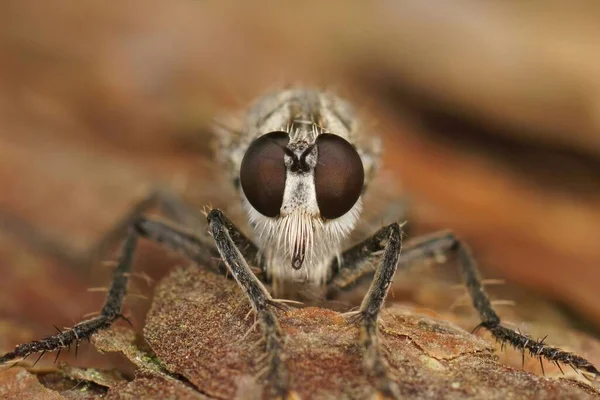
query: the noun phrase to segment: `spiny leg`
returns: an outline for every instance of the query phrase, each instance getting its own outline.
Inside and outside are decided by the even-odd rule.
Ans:
[[[378,330],[378,318],[388,291],[396,271],[402,242],[401,235],[401,228],[398,223],[394,223],[377,232],[374,236],[353,249],[364,249],[364,254],[373,254],[369,245],[376,242],[384,246],[383,256],[377,268],[371,285],[358,310],[355,314],[361,325],[361,337],[364,348],[364,364],[366,371],[376,379],[376,388],[382,394],[388,397],[399,398],[398,388],[389,375],[385,361],[380,348]],[[352,249],[345,253],[350,261],[354,253]]]
[[[191,232],[187,232],[179,228],[175,228],[164,222],[146,218],[141,218],[136,226],[142,235],[179,253],[199,265],[210,267],[214,265],[215,257],[220,254],[214,249],[214,245],[207,246],[203,239]],[[237,230],[230,235],[235,245],[240,251],[245,259],[254,260],[258,265],[260,279],[265,275],[263,265],[259,259],[257,246],[253,243],[242,233]],[[229,272],[227,268],[221,262],[214,269],[221,273],[225,274]],[[227,225],[228,229],[233,225],[227,220],[230,225]]]
[[[487,328],[501,344],[507,343],[523,352],[528,351],[533,357],[542,357],[557,364],[562,363],[600,377],[600,371],[587,360],[579,356],[545,344],[543,340],[538,340],[502,325],[483,287],[476,263],[468,247],[451,232],[441,231],[421,238],[417,238],[406,245],[399,259],[399,266],[406,266],[418,260],[427,259],[443,253],[456,252],[459,258],[462,275],[475,308],[479,314],[482,322],[474,329]],[[348,263],[346,263],[345,253],[341,256],[345,263],[337,269],[337,274],[331,278],[328,287],[328,295],[333,296],[336,292],[351,289],[355,282],[368,278],[374,272],[363,261],[360,255],[368,253],[380,251],[383,245],[374,238],[371,242],[366,241],[352,248],[348,251],[350,255],[359,255],[354,257],[348,257]]]
[[[276,393],[281,396],[289,396],[291,392],[288,386],[286,372],[282,356],[283,336],[276,316],[272,308],[278,305],[261,282],[252,272],[233,239],[238,235],[239,231],[232,222],[228,220],[220,210],[214,209],[207,214],[209,226],[218,250],[234,278],[243,290],[256,314],[263,333],[267,358],[267,364],[266,376]]]
[[[381,229],[372,236],[346,250],[341,257],[341,265],[336,258],[330,268],[331,274],[327,283],[327,298],[334,298],[338,292],[351,290],[360,283],[372,280],[375,271],[369,263],[365,262],[372,257],[379,255],[385,248],[387,241],[385,229]],[[454,241],[443,237],[438,233],[434,233],[403,242],[403,248],[398,261],[399,266],[406,266],[418,260],[429,259],[446,252],[451,248]]]
[[[256,264],[258,268],[259,273],[258,277],[260,281],[267,282],[268,279],[266,273],[264,263],[260,256],[258,247],[248,238],[218,209],[210,210],[220,215],[220,220],[223,224],[224,228],[228,231],[229,235],[236,247],[240,252],[245,260]],[[209,220],[209,224],[211,219],[215,216],[209,218],[210,212],[206,215]],[[211,230],[211,235],[214,235]],[[209,225],[209,229],[211,229],[210,224]]]
[[[200,265],[209,265],[210,257],[210,248],[206,247],[205,243],[193,234],[179,230],[164,223],[141,217],[133,223],[129,230],[129,234],[124,243],[118,263],[113,275],[106,301],[98,316],[79,323],[71,328],[40,340],[18,345],[14,351],[0,357],[0,364],[13,360],[26,357],[33,353],[59,351],[72,345],[78,346],[81,340],[86,339],[101,329],[109,328],[118,318],[124,318],[121,313],[122,306],[127,290],[128,281],[137,244],[138,237],[144,237],[163,244],[172,249],[181,252],[184,256]]]
[[[88,267],[106,254],[112,247],[126,236],[129,227],[146,212],[151,209],[156,209],[167,218],[182,226],[190,228],[196,228],[204,224],[204,217],[167,188],[156,188],[135,203],[119,221],[113,226],[90,248],[82,252],[75,251],[53,237],[43,233],[37,227],[29,225],[26,221],[16,218],[11,215],[0,215],[0,227],[8,232],[16,235],[36,250],[57,257],[66,264],[77,268]],[[209,237],[199,237],[199,240],[203,240],[206,246],[210,247],[212,243]]]
[[[587,360],[575,354],[545,344],[544,339],[538,340],[502,325],[499,317],[494,310],[482,284],[477,266],[469,248],[450,233],[445,233],[445,240],[454,239],[452,250],[457,251],[460,262],[463,277],[475,308],[478,312],[482,321],[476,329],[483,327],[490,331],[497,340],[502,343],[507,343],[524,352],[527,350],[533,357],[544,358],[555,363],[562,363],[600,377],[600,371]]]
[[[129,274],[137,243],[138,234],[132,229],[123,246],[122,253],[117,266],[113,274],[113,279],[108,293],[106,302],[98,316],[81,322],[71,328],[40,340],[18,345],[15,350],[0,357],[0,364],[21,358],[25,358],[34,353],[42,352],[38,361],[44,353],[60,350],[64,348],[70,348],[73,343],[77,347],[82,339],[88,339],[93,334],[102,329],[108,328],[116,320],[121,316],[121,307],[126,293]]]

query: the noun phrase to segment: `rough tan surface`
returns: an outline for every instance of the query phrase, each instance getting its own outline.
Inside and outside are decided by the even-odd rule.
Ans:
[[[106,370],[72,367],[65,363],[46,369],[34,368],[30,370],[19,367],[9,369],[5,367],[0,370],[0,399],[42,399],[89,400],[101,398],[112,399],[165,399],[204,400],[208,398],[187,382],[168,374],[157,359],[152,357],[143,351],[135,344],[136,338],[135,332],[126,327],[115,327],[99,333],[92,338],[92,342],[99,351],[120,353],[138,368],[133,375],[127,376],[116,369]]]
[[[115,399],[146,398],[150,399],[179,398],[187,399],[228,398],[253,399],[266,397],[264,382],[254,379],[261,369],[260,333],[252,329],[253,318],[246,300],[235,282],[193,266],[176,269],[158,284],[144,330],[145,345],[129,327],[117,326],[93,336],[92,343],[101,352],[116,352],[124,355],[138,370],[131,376],[113,370],[81,369],[62,364],[57,368],[28,371],[22,368],[0,369],[0,381],[5,380],[4,394],[12,398],[31,394],[31,398],[88,400],[101,397]],[[392,306],[383,311],[381,335],[385,355],[403,396],[420,399],[504,398],[551,399],[575,399],[600,398],[600,392],[572,374],[563,377],[557,368],[546,368],[549,376],[545,377],[513,367],[516,357],[500,352],[501,362],[492,349],[492,344],[463,330],[458,325],[425,314],[409,307]],[[338,398],[361,399],[372,395],[372,385],[362,368],[358,329],[336,312],[322,308],[308,307],[278,313],[286,340],[284,350],[292,387],[303,399]],[[600,343],[590,338],[582,339],[573,334],[565,341],[575,346],[574,350],[595,359],[600,356]]]
[[[579,353],[600,365],[597,341],[574,331],[579,329],[593,333],[600,327],[600,304],[596,296],[600,274],[600,210],[598,86],[598,5],[592,1],[573,7],[570,2],[520,3],[489,2],[440,4],[377,1],[364,3],[306,1],[275,8],[272,2],[230,3],[191,2],[176,4],[147,0],[133,0],[106,7],[103,2],[91,2],[11,0],[0,3],[0,288],[0,352],[9,351],[15,344],[53,333],[52,325],[69,326],[102,305],[103,293],[87,293],[86,288],[107,285],[109,270],[89,261],[110,258],[108,254],[94,254],[95,245],[152,186],[167,186],[189,197],[200,208],[208,203],[225,209],[238,198],[227,197],[211,162],[205,124],[215,111],[244,105],[257,94],[293,81],[339,89],[372,116],[373,130],[385,138],[384,169],[411,199],[408,219],[412,234],[450,228],[470,243],[486,277],[507,277],[509,290],[499,299],[518,300],[514,310],[500,309],[515,325],[531,333]],[[419,120],[397,96],[403,84],[423,90],[433,103],[441,102],[455,114],[482,122],[485,129],[471,133],[478,146],[444,125],[430,133]],[[133,364],[114,354],[99,355],[91,346],[82,346],[78,357],[62,353],[60,359],[74,366],[104,369],[116,368],[133,379]],[[442,312],[457,299],[437,291],[422,290],[402,279],[394,299]],[[182,262],[143,242],[135,268],[157,278]],[[140,331],[150,302],[129,297],[125,311]],[[502,362],[520,367],[519,353],[502,353]],[[132,290],[148,295],[153,292],[136,280]],[[52,368],[53,355],[46,355],[37,367]],[[540,371],[536,360],[527,360],[526,369]],[[511,145],[498,146],[498,137]],[[472,317],[465,330],[477,323]],[[559,373],[547,364],[546,372]]]
[[[210,172],[200,158],[210,157],[204,125],[214,111],[243,105],[256,95],[284,83],[301,81],[344,90],[358,104],[372,111],[375,131],[385,136],[385,164],[413,199],[410,224],[425,229],[452,229],[472,243],[484,268],[568,305],[600,327],[600,307],[595,300],[600,252],[595,240],[600,234],[598,166],[597,69],[595,46],[597,5],[591,2],[577,9],[559,2],[536,9],[536,5],[484,3],[428,6],[399,1],[391,10],[389,3],[290,5],[264,12],[260,6],[190,3],[176,5],[133,1],[107,8],[95,3],[42,5],[29,1],[9,1],[2,3],[0,45],[5,68],[0,76],[2,113],[0,143],[0,214],[4,223],[26,243],[40,233],[75,260],[93,246],[143,194],[144,190],[156,185],[171,185],[181,191],[194,190]],[[435,99],[443,99],[454,112],[471,115],[493,127],[509,125],[494,134],[484,130],[476,133],[484,145],[475,149],[441,126],[435,138],[407,122],[403,107],[382,91],[382,86],[392,88],[402,84],[415,85]],[[532,165],[530,153],[495,146],[495,135],[536,150],[550,145],[575,155],[551,154]],[[14,298],[30,283],[11,276],[15,283],[1,288],[5,298]],[[17,319],[21,311],[2,307],[2,314]],[[2,273],[14,274],[11,262],[2,262]],[[541,168],[547,173],[543,180],[530,172]],[[200,208],[215,198],[199,197]],[[298,30],[295,24],[281,21],[302,21],[304,29]],[[79,313],[72,309],[64,314],[70,318]],[[219,189],[211,182],[202,186]]]
[[[29,398],[43,400],[58,400],[63,398],[56,392],[48,389],[41,384],[36,376],[21,368],[16,368],[8,370],[0,370],[0,398],[8,400],[13,400]]]
[[[260,371],[261,365],[255,362],[262,353],[256,343],[261,335],[252,331],[245,340],[240,340],[253,324],[252,317],[245,319],[249,306],[234,282],[191,267],[175,270],[159,287],[144,330],[145,338],[169,371],[183,375],[208,395],[220,398],[230,398],[237,394],[261,394],[261,387],[256,385],[252,377]],[[389,363],[403,395],[411,398],[436,399],[484,398],[491,399],[522,398],[550,399],[577,398],[596,398],[600,393],[588,386],[569,380],[544,378],[527,372],[516,370],[498,363],[487,342],[462,330],[453,324],[396,308],[384,311],[382,339]],[[366,398],[373,390],[362,371],[357,329],[336,312],[318,308],[303,308],[280,314],[281,325],[286,337],[285,352],[293,389],[304,398]]]
[[[193,389],[173,379],[168,379],[160,375],[147,372],[137,374],[134,380],[129,383],[124,383],[117,387],[112,388],[104,398],[112,400],[156,399],[204,400],[209,398],[204,396]]]

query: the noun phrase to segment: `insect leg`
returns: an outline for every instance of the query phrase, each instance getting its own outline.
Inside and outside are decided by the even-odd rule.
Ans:
[[[327,298],[333,298],[338,292],[351,290],[358,284],[372,279],[375,270],[366,261],[376,255],[380,255],[385,247],[386,241],[385,228],[370,237],[348,249],[341,256],[342,263],[338,264],[338,260],[334,260],[331,266],[331,273],[327,286]],[[432,234],[405,241],[398,262],[400,268],[405,267],[415,261],[431,258],[449,251],[454,241],[443,237],[441,233],[437,232]]]
[[[167,223],[152,219],[142,218],[136,225],[138,229],[144,236],[175,251],[180,253],[197,264],[206,267],[217,270],[224,274],[228,273],[228,269],[220,263],[214,267],[215,259],[219,254],[212,243],[207,245],[205,241],[199,236],[191,232],[187,232],[179,228],[172,227]],[[258,275],[260,279],[264,276],[263,265],[259,262],[258,249],[256,245],[242,233],[228,220],[226,220],[227,228],[232,230],[230,235],[235,245],[246,259],[251,260],[256,260],[259,266]]]
[[[360,322],[362,343],[364,348],[364,362],[365,368],[377,381],[376,386],[378,391],[382,394],[389,397],[398,398],[399,394],[398,389],[394,381],[390,378],[385,361],[380,349],[378,330],[378,317],[395,274],[402,243],[401,234],[401,228],[398,223],[394,223],[377,232],[367,243],[378,243],[384,245],[384,252],[376,271],[371,285],[358,310],[355,314],[356,319]],[[370,251],[366,248],[365,252]]]
[[[490,331],[497,340],[502,343],[507,343],[524,352],[528,351],[533,357],[544,358],[552,362],[562,363],[600,377],[600,371],[587,360],[577,355],[546,344],[542,340],[538,340],[502,325],[499,317],[494,310],[482,284],[476,263],[468,246],[458,239],[451,233],[445,233],[440,237],[441,241],[448,244],[452,242],[451,250],[456,251],[460,261],[462,275],[472,300],[473,305],[478,312],[482,321],[476,329],[483,327]]]
[[[165,188],[155,188],[134,205],[108,232],[104,234],[98,242],[82,256],[79,257],[74,260],[79,266],[83,263],[89,265],[104,256],[112,247],[112,246],[123,238],[129,226],[133,224],[146,212],[152,209],[157,209],[164,217],[180,226],[190,229],[195,229],[200,230],[204,225],[203,215],[183,201],[180,197],[170,190]],[[210,238],[206,237],[198,236],[197,240],[204,242],[206,248],[209,248],[211,244]]]
[[[248,299],[257,315],[263,334],[267,356],[267,378],[279,396],[287,396],[291,393],[288,386],[285,368],[282,356],[283,336],[273,308],[279,306],[261,282],[253,273],[233,239],[240,234],[238,229],[225,216],[219,209],[212,209],[207,216],[209,227],[219,252],[234,278],[238,283]]]
[[[194,235],[174,228],[164,223],[141,217],[130,226],[128,235],[125,241],[116,267],[105,303],[98,316],[81,322],[71,328],[40,340],[18,345],[14,351],[0,357],[0,364],[13,360],[26,357],[32,353],[56,351],[68,347],[72,344],[78,345],[81,340],[86,339],[101,329],[109,328],[117,319],[122,318],[121,309],[127,291],[127,287],[138,238],[143,237],[164,244],[174,250],[180,251],[183,255],[201,265],[205,265],[206,260],[210,260],[209,248]]]
[[[54,351],[69,347],[74,343],[76,347],[82,339],[87,339],[93,334],[102,329],[110,327],[113,322],[122,316],[121,311],[121,307],[126,293],[128,281],[129,273],[131,269],[133,258],[137,244],[138,234],[135,229],[131,229],[129,235],[124,244],[118,264],[113,274],[113,279],[109,289],[106,301],[98,316],[81,322],[71,328],[45,338],[16,346],[15,350],[0,357],[0,364],[16,359],[26,357],[33,353]]]
[[[210,237],[202,234],[205,222],[203,215],[187,204],[179,197],[167,189],[157,189],[130,211],[117,226],[103,238],[92,253],[99,255],[104,254],[110,246],[123,232],[122,226],[126,224],[139,219],[143,212],[151,208],[156,207],[169,219],[182,226],[199,233],[187,233],[161,222],[141,218],[138,226],[141,230],[144,224],[153,226],[152,230],[146,232],[150,237],[155,233],[158,237],[151,237],[156,241],[165,244],[173,250],[182,252],[188,258],[203,266],[209,266],[214,264],[214,258],[219,256]],[[259,267],[259,276],[262,280],[266,275],[258,256],[259,251],[256,245],[241,232],[237,231],[231,237],[246,259],[250,260]],[[161,233],[176,230],[179,234],[169,236]],[[226,272],[226,268],[221,265],[217,265],[221,272]]]
[[[499,317],[494,310],[482,284],[477,265],[468,246],[458,239],[452,232],[443,231],[412,240],[404,247],[398,263],[401,268],[415,261],[433,257],[437,254],[456,252],[459,258],[462,275],[475,308],[480,316],[481,322],[476,329],[485,328],[490,331],[495,338],[502,343],[507,343],[524,352],[528,351],[533,357],[542,357],[552,362],[563,363],[600,377],[600,371],[587,360],[579,356],[545,344],[543,340],[538,340],[502,325]],[[333,296],[337,291],[350,289],[354,283],[370,277],[373,273],[372,269],[364,265],[364,260],[368,251],[376,252],[381,249],[381,243],[377,240],[376,236],[350,249],[342,255],[343,263],[337,270],[337,274],[333,276],[328,285],[328,295]]]
[[[0,215],[0,224],[3,229],[16,235],[37,251],[43,252],[59,258],[63,262],[76,268],[88,267],[103,256],[117,243],[125,237],[128,229],[141,215],[150,209],[156,208],[167,218],[183,226],[191,228],[203,226],[205,222],[203,216],[185,203],[175,194],[165,188],[158,188],[151,191],[141,199],[112,227],[92,246],[82,252],[78,251],[49,235],[42,233],[36,226],[30,226],[27,222],[9,215]],[[208,245],[212,244],[211,238],[206,237],[202,238]]]

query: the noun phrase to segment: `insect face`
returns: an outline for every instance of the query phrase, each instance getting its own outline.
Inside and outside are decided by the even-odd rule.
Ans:
[[[240,194],[259,252],[259,260],[271,281],[273,290],[278,295],[283,295],[288,282],[304,282],[321,286],[326,282],[333,258],[340,256],[345,245],[344,241],[355,228],[362,210],[362,196],[377,168],[381,144],[375,135],[365,133],[365,127],[352,106],[332,93],[311,89],[296,88],[273,93],[260,98],[243,113],[225,115],[218,120],[217,152]]]
[[[364,183],[364,171],[361,159],[352,145],[340,136],[327,133],[319,134],[313,144],[303,140],[291,143],[288,133],[281,131],[274,131],[259,137],[251,143],[242,161],[240,175],[242,189],[250,205],[263,215],[269,217],[287,216],[294,209],[294,205],[309,200],[305,196],[283,204],[287,181],[294,182],[294,180],[306,180],[302,186],[312,186],[307,192],[315,194],[317,207],[311,210],[311,214],[326,219],[336,219],[349,212],[359,199]],[[301,190],[292,190],[289,194],[300,194]],[[295,186],[291,182],[290,187]]]
[[[242,160],[240,171],[240,182],[252,219],[261,224],[270,244],[281,250],[294,270],[300,270],[308,257],[310,264],[314,264],[318,257],[327,261],[326,249],[338,244],[358,216],[360,209],[360,198],[364,181],[364,169],[360,156],[352,145],[342,137],[329,133],[302,135],[299,131],[292,133],[276,131],[261,135],[251,143]]]

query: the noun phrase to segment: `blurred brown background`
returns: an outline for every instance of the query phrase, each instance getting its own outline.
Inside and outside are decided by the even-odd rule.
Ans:
[[[52,324],[69,325],[101,305],[104,293],[88,293],[86,289],[106,284],[108,271],[92,260],[111,258],[92,253],[95,246],[152,187],[169,187],[205,206],[204,188],[216,189],[206,126],[215,112],[243,106],[256,95],[287,84],[306,83],[340,91],[368,114],[385,142],[384,166],[410,201],[409,222],[411,234],[451,228],[472,246],[486,277],[506,278],[511,287],[521,287],[519,303],[535,316],[539,303],[526,300],[542,298],[563,323],[595,334],[600,327],[600,245],[600,113],[599,60],[600,6],[593,3],[477,3],[371,2],[304,2],[279,8],[270,2],[180,3],[137,1],[108,4],[102,2],[76,3],[58,0],[53,2],[5,1],[0,6],[0,293],[0,352],[7,351],[18,342],[53,332]],[[136,266],[156,278],[181,261],[146,243]],[[138,326],[148,301],[132,299],[129,303]],[[77,361],[85,365],[91,350]]]

